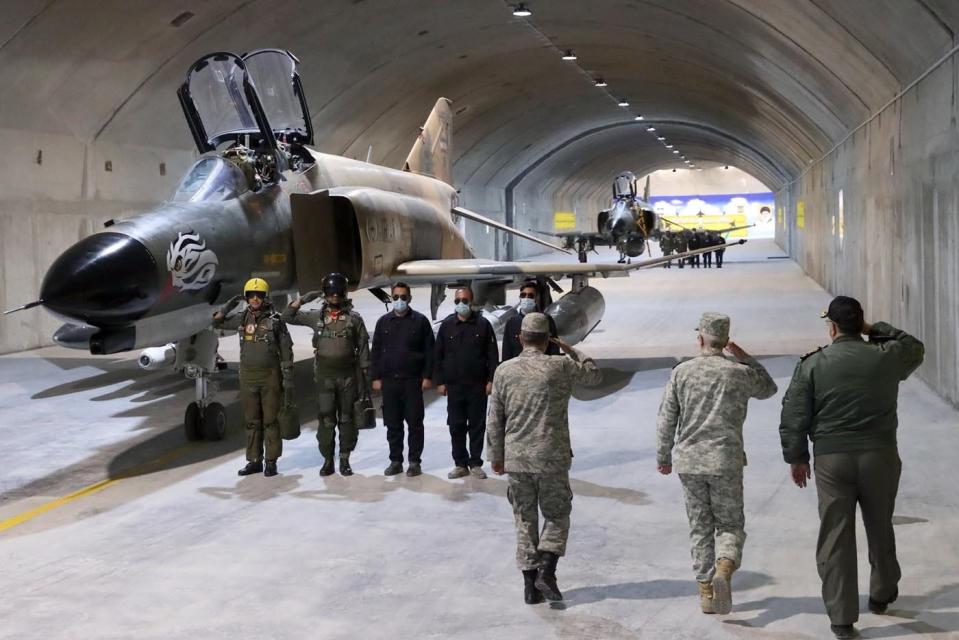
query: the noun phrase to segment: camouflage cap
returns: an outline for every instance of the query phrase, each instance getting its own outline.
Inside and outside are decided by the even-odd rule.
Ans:
[[[530,333],[549,334],[549,324],[547,316],[542,313],[535,312],[526,314],[523,319],[521,325],[521,331]]]
[[[723,340],[727,340],[729,336],[730,322],[729,316],[724,314],[713,312],[706,312],[702,314],[698,327],[695,329],[702,334]]]

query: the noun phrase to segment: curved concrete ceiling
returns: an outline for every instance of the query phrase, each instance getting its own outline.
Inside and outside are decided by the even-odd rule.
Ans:
[[[454,101],[454,175],[459,184],[504,188],[549,153],[536,172],[549,168],[551,185],[579,192],[607,188],[611,176],[625,168],[638,172],[673,166],[674,160],[631,116],[640,112],[692,160],[736,164],[775,189],[799,174],[953,46],[959,11],[953,0],[544,0],[527,2],[535,14],[527,19],[513,17],[508,3],[496,1],[339,1],[277,0],[136,1],[22,0],[6,8],[0,38],[0,127],[69,134],[81,139],[189,148],[192,144],[174,95],[188,65],[206,51],[285,47],[297,54],[321,150],[364,158],[371,144],[376,162],[399,167],[435,99],[442,94]],[[561,61],[557,50],[572,48],[580,58],[574,63]],[[590,76],[602,76],[610,84],[606,92],[592,86]],[[631,101],[628,110],[615,106],[618,95]]]

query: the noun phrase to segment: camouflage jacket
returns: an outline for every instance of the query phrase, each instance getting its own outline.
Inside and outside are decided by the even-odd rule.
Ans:
[[[742,429],[746,414],[748,400],[752,398],[765,399],[776,394],[777,386],[764,367],[751,357],[743,363],[724,357],[721,352],[701,355],[676,366],[667,385],[659,412],[657,424],[657,463],[661,465],[673,465],[678,473],[723,475],[740,470],[745,463]],[[675,463],[672,453],[675,447]]]
[[[574,383],[592,386],[600,383],[602,374],[594,362],[575,350],[568,356],[549,356],[534,348],[525,348],[520,355],[499,366],[495,372],[487,419],[487,443],[491,462],[505,464],[505,471],[512,473],[547,473],[569,471],[572,457],[568,420],[568,404]]]

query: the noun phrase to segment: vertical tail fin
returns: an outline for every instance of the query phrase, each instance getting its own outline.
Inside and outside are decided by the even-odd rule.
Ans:
[[[643,200],[649,203],[650,195],[650,177],[651,176],[647,175],[644,188],[643,195]]]
[[[436,178],[452,185],[450,149],[451,127],[452,119],[451,102],[445,98],[440,98],[436,103],[411,150],[403,166],[403,170]]]

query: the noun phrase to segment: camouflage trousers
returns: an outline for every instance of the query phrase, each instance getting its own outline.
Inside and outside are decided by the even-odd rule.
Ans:
[[[334,455],[336,430],[339,430],[339,452],[341,457],[348,456],[356,446],[358,438],[358,429],[353,419],[353,405],[357,398],[357,384],[355,376],[337,378],[329,377],[317,377],[319,423],[317,433],[318,447],[323,458],[332,459]]]
[[[555,473],[509,473],[507,497],[513,509],[517,538],[516,562],[520,570],[536,569],[539,565],[538,552],[550,552],[560,556],[564,556],[569,532],[572,503],[572,492],[570,488],[568,472]],[[541,533],[539,527],[539,511],[543,513],[544,523]]]
[[[282,454],[282,442],[277,417],[282,400],[281,378],[279,368],[262,375],[244,375],[249,372],[240,371],[240,401],[245,419],[247,440],[246,459],[252,462],[261,461],[265,454],[266,460],[277,460]]]
[[[716,558],[728,558],[737,568],[741,565],[742,551],[745,540],[743,502],[743,475],[741,471],[727,475],[679,474],[684,491],[687,514],[690,528],[691,554],[697,581],[708,582],[712,580]]]

